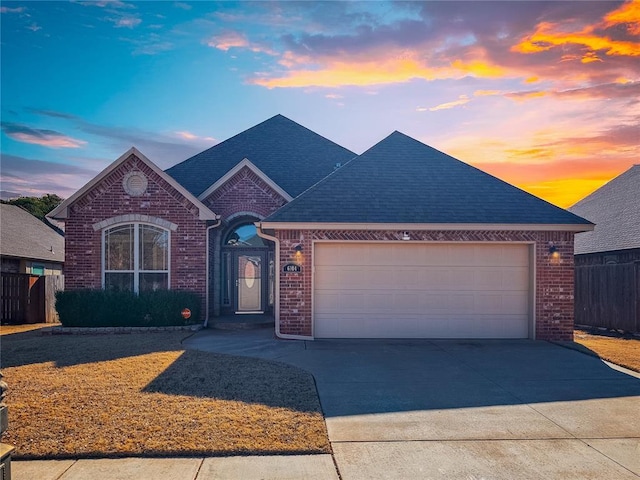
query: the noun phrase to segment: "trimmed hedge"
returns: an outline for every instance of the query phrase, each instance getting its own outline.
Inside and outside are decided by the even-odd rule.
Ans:
[[[62,325],[66,327],[105,327],[128,326],[175,326],[199,323],[201,314],[201,300],[199,295],[193,292],[168,290],[148,292],[143,292],[138,295],[128,292],[117,292],[101,290],[77,290],[75,291],[60,291],[56,293],[56,307]],[[185,320],[181,313],[184,308],[191,309],[191,317]]]

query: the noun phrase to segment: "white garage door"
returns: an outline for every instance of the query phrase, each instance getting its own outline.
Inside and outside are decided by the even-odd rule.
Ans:
[[[530,273],[528,245],[496,244],[316,243],[314,251],[314,335],[318,338],[527,338],[529,334]]]

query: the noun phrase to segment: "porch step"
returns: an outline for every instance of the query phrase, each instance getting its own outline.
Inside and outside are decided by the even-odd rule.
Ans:
[[[209,320],[209,326],[214,329],[229,330],[242,330],[264,328],[275,328],[275,322],[274,317],[266,315],[233,315],[235,316],[215,317]]]

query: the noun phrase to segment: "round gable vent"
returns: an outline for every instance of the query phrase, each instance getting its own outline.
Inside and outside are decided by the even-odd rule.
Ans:
[[[143,195],[146,191],[148,183],[146,176],[142,172],[136,171],[132,171],[125,175],[123,179],[123,187],[126,193],[132,196],[139,196]]]

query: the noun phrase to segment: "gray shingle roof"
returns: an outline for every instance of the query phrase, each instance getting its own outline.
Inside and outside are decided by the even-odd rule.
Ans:
[[[577,234],[575,240],[575,254],[581,254],[635,248],[640,248],[640,165],[635,165],[569,208],[570,211],[596,223],[594,231]]]
[[[401,133],[395,132],[314,186],[267,218],[264,222],[357,223],[462,223],[519,224],[568,224],[577,225],[590,224],[585,220]]]
[[[281,115],[277,115],[170,168],[165,171],[196,196],[199,195],[246,157],[293,198],[333,171],[336,162],[344,163],[355,157],[354,153],[323,137]]]
[[[0,255],[21,258],[58,262],[64,262],[64,237],[35,217],[26,211],[14,205],[0,204]]]

